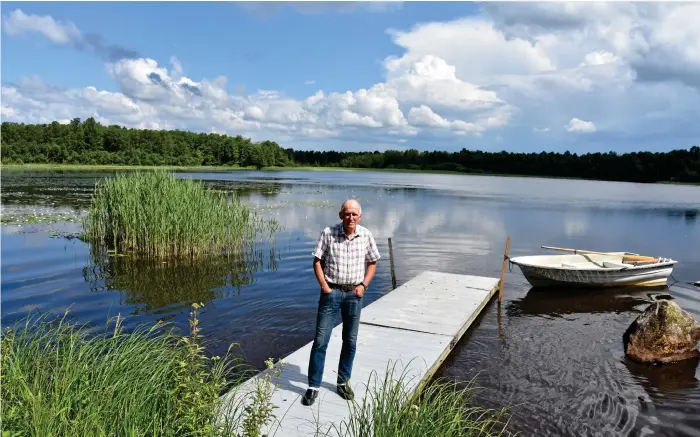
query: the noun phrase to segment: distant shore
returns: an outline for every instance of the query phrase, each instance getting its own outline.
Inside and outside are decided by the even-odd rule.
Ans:
[[[574,177],[562,177],[539,175],[500,174],[496,173],[466,172],[447,170],[387,168],[368,168],[296,166],[282,167],[264,167],[259,169],[254,166],[243,167],[237,166],[156,166],[113,165],[114,164],[98,165],[76,164],[29,164],[2,164],[1,170],[34,170],[55,171],[59,170],[80,171],[100,171],[160,169],[178,171],[195,171],[199,170],[208,171],[325,171],[348,172],[378,172],[401,173],[444,174],[479,176],[532,178],[553,179],[565,179],[587,181],[616,182],[650,184],[642,182],[608,181],[597,179],[586,179]],[[700,183],[692,183],[668,181],[658,181],[651,184],[694,185],[700,185]]]

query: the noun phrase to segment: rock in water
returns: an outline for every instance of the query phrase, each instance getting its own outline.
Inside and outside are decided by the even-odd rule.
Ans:
[[[696,346],[700,338],[700,326],[690,314],[680,308],[677,303],[667,300],[660,300],[654,302],[632,323],[623,336],[623,341],[626,355],[636,361],[646,363],[668,363],[680,361],[700,356],[699,352]]]

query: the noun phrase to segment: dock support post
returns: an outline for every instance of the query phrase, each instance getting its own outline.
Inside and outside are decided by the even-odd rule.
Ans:
[[[396,282],[395,271],[393,254],[392,239],[390,236],[388,239],[388,243],[390,255],[390,264],[392,283],[392,289],[396,289]]]
[[[500,286],[499,290],[498,301],[500,302],[502,299],[504,284],[505,274],[506,270],[506,266],[508,259],[508,254],[510,242],[510,236],[507,237],[507,238],[505,250],[501,276],[500,281]]]

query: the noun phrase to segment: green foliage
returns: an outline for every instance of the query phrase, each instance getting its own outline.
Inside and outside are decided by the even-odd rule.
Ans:
[[[184,348],[183,359],[178,362],[174,373],[175,387],[173,411],[176,417],[183,418],[182,423],[174,430],[179,434],[181,433],[194,436],[204,436],[213,435],[214,429],[212,418],[212,407],[216,402],[220,391],[224,385],[225,380],[217,380],[217,384],[206,384],[209,377],[209,370],[207,360],[201,342],[199,331],[199,322],[197,316],[197,311],[201,306],[197,304],[193,304],[194,309],[190,318],[190,336],[180,338]],[[213,357],[212,361],[216,363],[220,361],[220,357]]]
[[[142,129],[128,129],[116,125],[102,126],[91,117],[83,122],[76,118],[68,124],[61,124],[55,121],[50,124],[35,125],[2,122],[2,163],[50,163],[104,165],[108,164],[158,166],[162,165],[179,166],[199,166],[206,165],[250,167],[283,166],[288,164],[287,155],[276,142],[266,141],[259,144],[243,137],[178,131],[157,131]]]
[[[281,366],[273,366],[273,361],[270,359],[266,361],[266,371],[260,378],[256,378],[254,387],[255,387],[249,403],[245,407],[245,412],[243,422],[243,435],[247,437],[261,437],[261,430],[271,422],[275,418],[273,411],[278,407],[270,402],[275,390],[279,387],[277,383],[273,383],[272,378],[279,379],[281,372]]]
[[[461,388],[456,382],[434,381],[419,391],[412,391],[408,389],[413,381],[408,381],[405,374],[395,378],[393,369],[388,367],[388,373],[380,382],[373,375],[367,383],[368,392],[361,403],[354,401],[350,403],[350,417],[334,429],[343,437],[393,437],[397,436],[406,437],[438,436],[443,437],[486,437],[511,434],[507,431],[507,421],[502,420],[506,414],[506,410],[492,410],[472,406],[472,398],[475,392],[473,381]]]
[[[242,384],[250,374],[236,365],[228,356],[208,358],[204,352],[198,317],[199,304],[194,304],[190,315],[189,332],[186,336],[165,330],[161,323],[151,328],[138,327],[131,333],[123,332],[121,317],[101,331],[71,322],[67,316],[52,318],[30,314],[25,320],[2,332],[0,363],[0,382],[3,388],[0,410],[4,435],[99,436],[111,435],[260,437],[264,429],[275,420],[272,397],[278,386],[281,368],[268,359],[265,372],[250,385]],[[394,380],[391,370],[380,384],[368,382],[369,392],[362,402],[350,401],[350,417],[339,424],[338,434],[343,437],[481,436],[505,435],[507,423],[502,421],[506,410],[494,411],[471,406],[473,391],[471,384],[461,389],[456,383],[434,382],[419,392],[409,392],[405,379]]]
[[[433,151],[421,152],[417,150],[373,152],[306,151],[281,148],[277,143],[270,141],[255,143],[244,137],[178,131],[154,131],[142,129],[129,129],[118,126],[102,126],[91,117],[83,122],[76,118],[69,124],[22,124],[7,122],[2,123],[2,164],[42,163],[63,164],[156,166],[190,166],[273,167],[300,166],[451,171],[481,174],[563,177],[617,181],[648,182],[673,182],[700,183],[700,147],[694,146],[686,150],[677,150],[661,153],[641,152],[618,154],[613,152],[582,154],[542,152],[538,153],[514,153],[504,152],[490,153],[462,148],[459,152]]]
[[[266,231],[275,232],[276,222],[263,220],[232,193],[229,201],[226,194],[207,189],[201,181],[176,178],[174,174],[162,171],[124,173],[103,179],[96,184],[89,212],[83,222],[86,240],[119,253],[132,253],[149,257],[193,258],[205,255],[242,252],[253,241],[258,233]]]
[[[3,432],[11,435],[64,436],[144,435],[157,436],[213,436],[220,432],[215,418],[220,404],[219,397],[234,369],[228,357],[209,359],[204,355],[198,330],[195,305],[189,337],[162,332],[162,325],[147,329],[141,326],[131,333],[123,333],[119,317],[114,325],[99,333],[69,321],[66,315],[51,320],[46,316],[29,315],[24,322],[4,330],[2,338],[2,398],[1,409]]]
[[[621,154],[612,152],[606,153],[572,154],[568,151],[562,154],[549,152],[531,153],[511,153],[507,152],[491,153],[463,149],[458,152],[432,151],[421,152],[417,150],[376,152],[335,152],[297,151],[286,149],[289,158],[299,165],[336,166],[354,168],[400,169],[462,172],[476,174],[491,174],[533,176],[564,177],[616,181],[645,182],[673,182],[696,183],[700,182],[700,147],[694,146],[686,150],[675,150],[662,153],[640,152]]]

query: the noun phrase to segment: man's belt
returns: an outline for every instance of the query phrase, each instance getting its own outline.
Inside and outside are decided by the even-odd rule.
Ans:
[[[328,282],[329,288],[336,289],[343,291],[352,291],[356,288],[358,284],[338,284]]]

